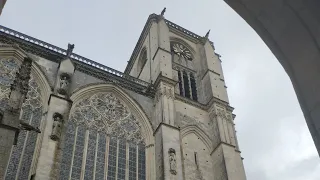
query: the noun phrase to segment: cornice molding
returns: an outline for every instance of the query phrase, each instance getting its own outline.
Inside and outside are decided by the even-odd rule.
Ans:
[[[214,97],[211,98],[207,104],[203,104],[201,103],[190,99],[182,96],[176,93],[175,95],[175,99],[183,102],[198,108],[203,110],[208,111],[212,108],[214,104],[217,104],[221,106],[226,108],[229,112],[231,112],[235,109],[229,105],[230,104],[226,102]],[[235,118],[235,115],[234,116]]]
[[[10,45],[2,45],[3,47],[7,47],[12,49],[17,48],[28,53],[34,54],[54,62],[59,63],[66,58],[66,50],[37,39],[13,30],[0,25],[0,42]],[[108,67],[81,56],[73,53],[69,59],[75,64],[76,68],[80,69],[84,72],[100,79],[112,78],[116,79],[120,86],[130,90],[133,90],[141,94],[145,94],[146,93],[151,96],[154,96],[154,93],[150,87],[151,84],[149,83],[125,74],[121,72]],[[24,55],[21,52],[20,55]],[[124,83],[125,85],[120,84]]]
[[[154,87],[158,87],[160,83],[160,82],[164,82],[169,84],[173,86],[175,86],[178,82],[174,80],[162,75],[162,73],[161,71],[154,83]]]
[[[153,88],[151,88],[148,86],[144,86],[137,83],[134,83],[130,81],[125,78],[119,77],[114,75],[110,73],[105,72],[98,70],[91,69],[91,67],[87,67],[84,65],[77,65],[76,68],[76,70],[83,72],[89,75],[91,75],[105,81],[106,82],[117,85],[118,86],[135,92],[152,98],[155,96],[155,92]],[[78,90],[76,90],[72,93],[74,93]],[[90,85],[89,83],[88,87]],[[83,88],[83,86],[80,87]]]

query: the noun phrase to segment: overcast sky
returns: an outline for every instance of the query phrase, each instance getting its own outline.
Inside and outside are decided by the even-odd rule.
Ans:
[[[164,0],[160,1],[144,0],[117,0],[111,1],[95,0],[8,0],[0,19],[0,24],[65,49],[69,42],[75,44],[74,52],[93,60],[119,70],[123,71],[138,39],[149,14],[154,13],[160,13],[164,6],[168,8],[164,16],[169,20],[195,33],[203,36],[211,28],[210,39],[215,43],[216,52],[222,55],[223,67],[231,105],[236,108],[234,112],[237,116],[235,121],[241,150],[248,180],[320,180],[320,161],[290,81],[287,75],[274,56],[256,33],[229,7],[221,0],[204,0],[200,1],[184,0]]]

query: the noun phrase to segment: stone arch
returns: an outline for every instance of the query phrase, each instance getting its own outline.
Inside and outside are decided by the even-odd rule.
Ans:
[[[183,161],[184,175],[186,180],[201,179],[207,178],[209,177],[213,177],[213,162],[211,157],[212,147],[210,139],[207,136],[197,125],[188,125],[181,130],[181,136],[182,136],[181,140]]]
[[[47,108],[47,101],[49,98],[51,92],[51,88],[48,82],[47,78],[44,74],[39,66],[33,59],[29,57],[25,51],[18,46],[14,45],[5,45],[0,48],[0,55],[2,55],[5,57],[13,57],[20,62],[22,62],[24,58],[28,58],[32,59],[32,64],[31,73],[35,79],[39,86],[41,90],[42,101],[45,108],[44,110],[48,109]]]
[[[148,59],[148,56],[146,47],[143,47],[141,51],[140,52],[140,53],[137,64],[137,70],[138,74],[140,74]]]
[[[43,113],[47,110],[48,106],[47,101],[49,97],[51,89],[48,82],[46,78],[35,61],[32,61],[31,72],[31,78],[29,82],[30,87],[28,93],[27,98],[22,107],[21,115],[21,119],[34,126],[38,126],[43,132],[46,122],[45,124]],[[45,134],[35,134],[32,132],[21,131],[18,138],[18,143],[16,148],[13,148],[10,157],[10,161],[8,167],[11,170],[6,173],[6,178],[16,177],[29,179],[30,176],[34,173],[36,168],[43,136]],[[6,62],[11,64],[11,69],[8,78],[14,78],[15,74],[18,70],[24,58],[30,58],[26,52],[17,46],[13,45],[5,45],[0,48],[0,54],[3,59],[4,57],[4,63]],[[8,64],[3,67],[9,68]],[[6,90],[2,93],[8,93]],[[6,98],[5,94],[2,98]],[[3,87],[8,86],[3,84]],[[33,158],[30,158],[31,153]],[[20,151],[22,147],[24,150]],[[20,168],[23,166],[25,168]]]
[[[90,148],[82,150],[78,151],[73,154],[69,154],[75,146],[79,146],[72,140],[68,140],[78,138],[79,134],[83,137],[84,130],[88,135],[80,141],[85,141],[92,145],[90,142],[90,134],[92,134],[93,142],[95,138],[101,135],[105,138],[102,141],[109,144],[110,148],[112,142],[118,137],[119,146],[124,143],[125,138],[127,141],[127,148],[138,145],[138,149],[135,153],[141,153],[144,155],[138,157],[144,157],[145,171],[146,179],[154,179],[155,175],[154,139],[152,126],[143,110],[130,96],[117,86],[105,83],[106,84],[97,84],[84,87],[78,90],[71,95],[70,99],[74,102],[71,108],[69,118],[66,124],[63,140],[61,158],[60,176],[68,175],[72,176],[73,168],[72,161],[64,162],[65,159],[73,159],[77,158],[77,161],[82,158],[86,159],[87,155],[84,157],[77,156],[78,152],[89,151]],[[122,116],[127,113],[125,111],[117,110],[123,108],[120,104],[124,105],[126,108],[136,119],[129,119],[139,123],[139,128],[144,144],[135,144],[142,141],[132,141],[131,137],[131,132],[127,131],[127,126],[121,126],[130,136],[119,136],[119,132],[114,138],[113,134],[108,134],[109,130],[112,129],[114,124],[123,122],[129,115]],[[107,107],[105,112],[104,109],[94,109],[94,113],[90,113],[94,115],[82,118],[74,116],[81,108],[89,112],[92,110],[84,108],[87,103],[89,108],[102,106]],[[109,116],[110,113],[103,114],[113,108],[107,106],[113,103],[103,103],[109,101],[109,97],[111,102],[117,102],[113,105],[118,108],[113,112],[120,112]],[[94,119],[99,122],[111,123],[109,124],[104,124],[102,128],[97,128],[99,124],[95,122],[89,122],[88,119]],[[105,151],[109,156],[110,154],[110,150]],[[102,159],[96,159],[93,161],[97,162]],[[122,102],[119,104],[114,98]],[[107,163],[101,166],[103,167],[107,167]],[[97,102],[101,102],[103,104],[94,104]],[[77,119],[84,119],[78,122]],[[133,133],[137,132],[136,127]],[[111,154],[115,154],[114,149]],[[86,120],[85,124],[81,123]],[[121,117],[120,120],[116,118]],[[108,138],[107,142],[104,140]],[[126,158],[132,157],[131,155]],[[140,175],[140,169],[138,174]]]
[[[200,138],[200,139],[207,147],[210,151],[210,153],[213,149],[212,141],[210,139],[204,131],[196,125],[188,125],[184,127],[183,127],[180,132],[182,138],[188,135],[189,134],[193,133]]]
[[[98,84],[90,86],[80,89],[73,94],[72,94],[70,98],[74,103],[75,104],[83,98],[92,95],[96,93],[106,92],[110,92],[115,94],[120,100],[122,100],[125,105],[129,108],[139,121],[141,123],[141,127],[142,135],[145,140],[145,142],[147,146],[154,143],[152,126],[148,118],[145,113],[133,98],[132,98],[126,93],[118,87],[114,85],[108,84]],[[73,110],[72,106],[70,113],[71,114]]]

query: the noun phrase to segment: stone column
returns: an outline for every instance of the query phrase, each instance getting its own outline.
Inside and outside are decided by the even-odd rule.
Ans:
[[[9,101],[4,111],[0,115],[0,179],[3,178],[7,167],[12,147],[15,143],[18,134],[20,130],[20,115],[21,107],[24,101],[28,91],[28,89],[31,71],[32,61],[30,58],[25,58],[22,64],[17,73],[14,81],[11,87],[11,91],[9,97]]]
[[[70,57],[73,49],[73,45],[69,44],[67,52],[67,56],[60,64],[57,74],[54,90],[49,99],[48,104],[48,109],[47,116],[45,120],[45,125],[43,139],[41,146],[41,150],[36,171],[36,175],[35,180],[59,179],[59,176],[61,145],[61,138],[63,131],[64,124],[68,120],[69,114],[70,109],[72,105],[72,102],[69,97],[70,95],[70,89],[71,81],[73,74],[75,68]]]
[[[243,164],[239,149],[237,143],[234,125],[231,111],[226,107],[221,106],[214,103],[210,110],[209,114],[212,120],[213,128],[213,150],[211,153],[211,157],[213,158],[214,166],[214,179],[225,180],[246,180],[246,178]]]
[[[156,81],[157,92],[155,99],[155,107],[156,111],[155,118],[157,123],[157,127],[154,133],[155,137],[155,146],[156,168],[156,180],[181,180],[183,179],[181,151],[180,146],[180,133],[178,128],[174,126],[174,114],[175,110],[174,105],[174,81],[170,80],[163,77],[162,76],[163,80]]]

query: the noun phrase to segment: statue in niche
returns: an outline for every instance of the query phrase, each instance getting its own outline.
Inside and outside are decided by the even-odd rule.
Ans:
[[[176,162],[176,153],[175,149],[171,148],[170,148],[168,152],[169,154],[170,171],[171,173],[171,174],[177,175],[175,174],[177,174],[176,167],[177,169],[176,165],[177,167]]]
[[[52,132],[50,138],[55,141],[59,140],[60,138],[61,133],[61,129],[63,121],[63,117],[62,115],[58,113],[54,113],[53,117],[53,121]]]
[[[68,88],[70,83],[70,79],[69,75],[64,73],[65,74],[61,74],[60,77],[59,87],[58,92],[63,95],[66,95],[68,91]]]

